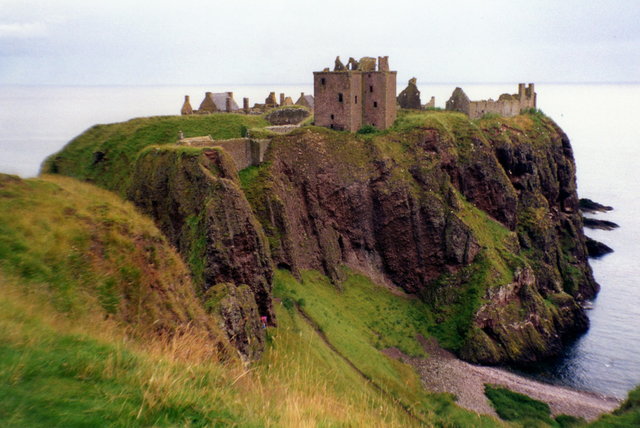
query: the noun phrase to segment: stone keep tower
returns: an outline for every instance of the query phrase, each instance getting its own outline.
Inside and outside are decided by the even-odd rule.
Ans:
[[[333,129],[355,132],[365,125],[372,125],[379,129],[386,129],[392,125],[396,117],[396,71],[389,71],[388,57],[378,57],[377,68],[375,58],[365,57],[358,62],[351,58],[345,68],[338,56],[333,72],[327,68],[321,72],[314,72],[314,104],[315,124]]]

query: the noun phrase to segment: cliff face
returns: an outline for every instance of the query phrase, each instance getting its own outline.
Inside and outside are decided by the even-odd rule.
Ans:
[[[268,162],[244,188],[270,239],[274,262],[295,272],[305,269],[318,269],[340,284],[343,263],[431,302],[442,330],[435,329],[442,337],[459,336],[449,344],[465,359],[485,363],[530,363],[559,353],[564,339],[587,328],[588,321],[578,302],[598,292],[587,261],[577,202],[573,157],[567,138],[550,120],[535,114],[512,119],[490,119],[474,124],[461,115],[428,116],[419,126],[366,139],[320,129],[304,130],[273,139]]]
[[[258,317],[265,314],[274,323],[271,301],[272,265],[298,273],[309,268],[325,273],[337,287],[342,287],[345,265],[385,284],[418,296],[431,306],[432,332],[445,346],[473,362],[527,364],[558,353],[565,339],[587,328],[588,322],[579,302],[595,295],[598,289],[589,268],[576,191],[574,160],[567,136],[550,120],[537,112],[509,118],[487,117],[473,122],[460,113],[401,111],[393,129],[371,135],[359,135],[306,126],[287,135],[273,136],[264,164],[241,171],[241,181],[232,161],[221,148],[151,147],[140,136],[156,135],[156,122],[116,142],[110,134],[123,127],[125,131],[137,121],[87,131],[45,164],[48,170],[84,178],[120,192],[153,218],[191,268],[192,276],[209,308],[223,315],[227,335],[245,357],[258,358],[265,340]],[[240,118],[222,115],[211,123],[197,120],[196,124],[215,126],[203,133],[214,134]],[[99,132],[109,137],[101,139],[90,138]]]
[[[159,227],[190,265],[194,281],[205,296],[207,306],[222,315],[229,338],[244,356],[252,360],[260,356],[264,343],[264,332],[259,321],[261,316],[267,316],[270,323],[274,322],[271,295],[272,269],[269,248],[260,225],[253,216],[251,208],[239,187],[237,173],[230,157],[220,149],[193,149],[171,146],[148,148],[138,158],[127,197],[154,219]]]

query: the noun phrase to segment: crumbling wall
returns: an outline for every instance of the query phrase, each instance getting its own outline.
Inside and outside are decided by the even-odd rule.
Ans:
[[[193,114],[193,109],[190,103],[190,97],[189,95],[185,95],[185,100],[183,105],[181,109],[181,115],[189,115]]]
[[[368,72],[363,74],[363,104],[362,108],[363,112],[363,125],[372,125],[380,129],[385,129],[391,126],[395,120],[396,116],[396,72]]]
[[[300,107],[292,107],[288,108],[277,109],[273,110],[264,117],[270,124],[275,125],[284,125],[297,124],[301,122],[308,117],[310,114],[308,110],[304,108]]]
[[[401,108],[408,109],[420,109],[422,108],[420,96],[420,92],[417,87],[417,78],[411,78],[408,83],[408,86],[397,96],[397,101]]]
[[[518,85],[518,94],[502,94],[497,101],[492,99],[476,101],[470,101],[468,97],[460,87],[456,88],[447,102],[446,107],[447,110],[458,111],[465,113],[472,119],[480,118],[485,114],[490,113],[508,117],[515,116],[521,113],[523,110],[536,107],[537,103],[537,96],[534,90],[534,84],[531,84],[527,87],[522,83]]]
[[[192,147],[221,147],[233,160],[237,170],[241,170],[250,166],[256,166],[264,162],[264,157],[270,143],[269,139],[238,138],[222,140],[214,140],[209,136],[201,137],[186,138],[178,141],[178,145],[184,145]]]
[[[381,129],[385,129],[392,125],[396,117],[396,71],[389,71],[388,57],[378,57],[378,71],[376,71],[376,59],[371,57],[364,57],[357,61],[350,59],[349,64],[350,69],[344,66],[337,57],[334,71],[314,72],[314,117],[316,125],[339,130],[357,131],[364,125],[373,125]]]

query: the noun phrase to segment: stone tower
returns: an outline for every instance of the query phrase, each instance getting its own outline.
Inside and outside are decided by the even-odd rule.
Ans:
[[[333,71],[314,72],[314,98],[315,124],[334,129],[355,132],[365,125],[372,125],[379,129],[386,129],[392,125],[396,117],[396,71],[389,71],[388,57],[378,57],[377,64],[375,58],[365,57],[357,61],[349,61],[350,68],[344,66],[338,57]]]

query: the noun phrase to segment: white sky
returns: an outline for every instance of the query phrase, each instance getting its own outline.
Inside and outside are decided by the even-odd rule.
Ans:
[[[332,65],[336,54],[346,61],[350,57],[389,55],[391,68],[398,71],[398,86],[414,75],[422,82],[640,82],[640,1],[636,0],[530,0],[360,1],[338,0],[313,1],[307,0],[154,0],[0,0],[0,84],[131,84],[304,83],[312,81],[311,72]]]

